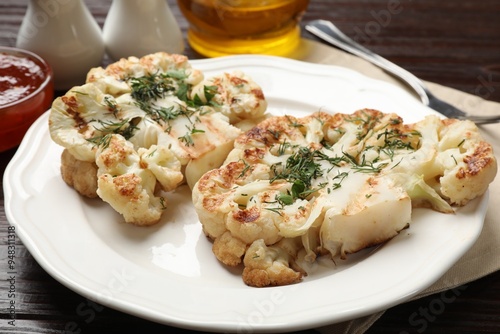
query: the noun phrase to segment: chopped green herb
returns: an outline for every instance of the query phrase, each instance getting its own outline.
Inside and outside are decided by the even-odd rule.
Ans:
[[[242,178],[247,172],[251,167],[245,160],[240,159],[239,161],[243,162],[245,166],[239,175],[238,178]]]
[[[107,96],[104,98],[104,102],[108,108],[109,111],[116,117],[118,110],[117,104],[116,101],[109,96]]]
[[[93,126],[100,134],[91,138],[89,138],[86,140],[98,146],[108,147],[111,134],[119,134],[123,136],[126,140],[130,139],[134,134],[134,132],[138,129],[137,124],[137,119],[125,119],[116,122],[110,121],[97,120],[97,123],[99,123],[100,127]]]

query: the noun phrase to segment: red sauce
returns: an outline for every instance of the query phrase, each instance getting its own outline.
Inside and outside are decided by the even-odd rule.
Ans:
[[[2,48],[5,50],[0,50],[0,122],[3,126],[0,130],[0,152],[16,146],[20,143],[26,132],[33,122],[50,107],[54,94],[50,67],[36,55],[30,56],[30,52],[25,54],[14,49]]]
[[[9,54],[0,54],[0,106],[8,104],[12,102],[20,100],[37,90],[45,79],[46,75],[38,65],[32,60],[28,58]]]

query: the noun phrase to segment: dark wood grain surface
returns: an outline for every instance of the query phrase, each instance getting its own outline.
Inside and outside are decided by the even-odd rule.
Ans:
[[[423,79],[458,89],[500,103],[500,1],[493,0],[312,0],[303,21],[319,18],[333,20],[344,32],[383,56],[397,63]],[[5,215],[3,185],[0,200],[0,333],[168,333],[171,328],[94,304],[62,285],[46,273],[33,258],[19,239],[15,240],[16,273],[14,287],[8,280],[8,223]],[[449,292],[454,298],[446,298],[444,303],[442,294],[434,295],[391,308],[368,330],[368,334],[385,333],[500,333],[500,271]],[[17,32],[27,7],[27,0],[0,0],[0,46],[14,46]],[[110,5],[110,0],[85,0],[86,4],[98,22],[102,26]],[[9,308],[11,300],[8,293],[13,287],[15,291],[15,326],[9,325],[10,317]],[[173,0],[168,0],[182,30],[186,32],[187,24]],[[0,170],[3,178],[4,169],[15,152],[14,149],[0,154]],[[185,53],[192,59],[202,58],[187,46]],[[395,14],[387,15],[389,6],[396,5],[400,10]],[[314,38],[303,30],[303,38]],[[371,284],[368,277],[366,284]]]

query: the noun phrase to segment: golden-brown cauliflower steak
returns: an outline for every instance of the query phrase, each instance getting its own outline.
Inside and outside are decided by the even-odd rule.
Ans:
[[[267,103],[260,87],[243,72],[223,73],[206,79],[202,72],[192,67],[185,56],[160,52],[139,58],[133,57],[122,59],[104,68],[99,67],[90,70],[85,84],[73,88],[53,102],[49,118],[49,127],[51,138],[65,149],[62,158],[61,173],[65,181],[83,195],[90,197],[98,196],[123,215],[126,222],[139,225],[150,225],[158,222],[167,203],[163,193],[173,190],[182,183],[187,183],[191,188],[204,172],[220,166],[233,146],[233,140],[243,132],[236,124],[240,122],[251,123],[261,119],[266,111]],[[118,186],[120,180],[135,180],[127,183],[128,193],[141,194],[141,200],[133,205],[127,204],[125,198],[137,198],[124,196],[123,187]],[[103,163],[103,155],[111,156],[125,155],[116,160],[114,165]]]
[[[229,266],[244,265],[243,279],[246,284],[257,287],[289,284],[299,282],[305,273],[298,264],[302,261],[314,262],[319,255],[344,258],[349,254],[390,240],[410,224],[412,207],[428,207],[443,213],[454,213],[453,205],[463,205],[484,193],[496,174],[497,166],[491,145],[483,141],[476,126],[470,121],[444,120],[432,115],[415,124],[404,124],[401,118],[394,114],[385,114],[376,110],[364,109],[351,114],[329,114],[321,112],[302,118],[278,116],[267,119],[237,138],[233,149],[222,166],[203,175],[193,189],[193,202],[205,234],[213,240],[213,252],[220,261]]]

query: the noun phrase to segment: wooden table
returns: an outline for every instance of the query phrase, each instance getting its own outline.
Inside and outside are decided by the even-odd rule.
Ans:
[[[317,18],[334,20],[344,32],[383,56],[399,64],[421,78],[448,86],[495,101],[500,102],[500,0],[418,0],[312,0],[303,22]],[[0,284],[0,333],[7,333],[150,333],[165,333],[170,328],[94,304],[60,284],[43,270],[24,247],[20,240],[16,240],[16,260],[17,270],[15,286],[16,300],[16,327],[9,326],[9,284],[7,280],[7,245],[8,223],[5,215],[3,188],[0,198],[0,270],[2,274]],[[391,308],[369,329],[367,333],[500,333],[500,271],[451,291],[457,297],[452,302],[439,304],[444,306],[435,308],[442,296],[435,295]],[[26,9],[27,0],[3,0],[0,4],[0,46],[15,46],[15,37]],[[84,0],[101,27],[109,8],[111,0]],[[180,13],[174,0],[168,0],[184,34],[188,25]],[[15,149],[0,154],[0,169],[2,173],[14,153]],[[191,59],[202,58],[187,46],[186,53]],[[397,12],[389,12],[390,6],[397,6]],[[304,30],[304,38],[314,38]],[[94,310],[85,314],[83,310]]]

